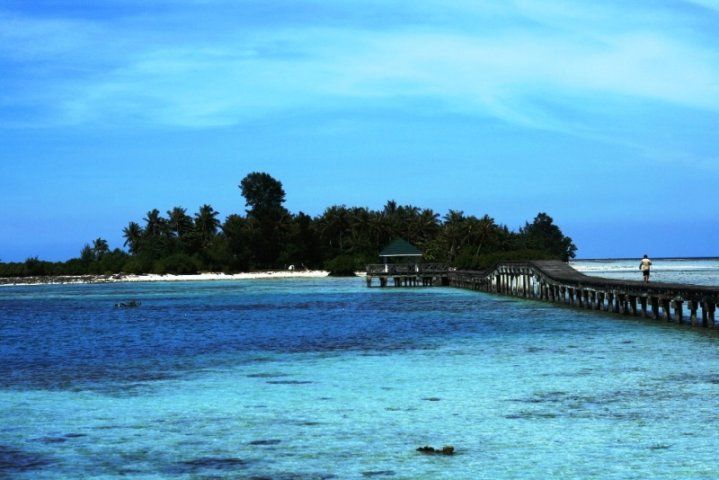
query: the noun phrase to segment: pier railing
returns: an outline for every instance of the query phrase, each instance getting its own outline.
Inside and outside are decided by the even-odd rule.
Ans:
[[[385,275],[389,276],[396,275],[410,275],[439,274],[448,272],[448,267],[446,264],[436,263],[421,263],[417,264],[371,264],[367,265],[366,272],[369,275]]]
[[[385,287],[392,281],[395,287],[408,286],[421,286],[448,285],[447,279],[449,270],[448,265],[439,263],[425,263],[411,264],[407,264],[371,264],[366,266],[366,278],[367,286],[371,287],[373,283],[373,279],[378,279],[380,287]]]
[[[715,315],[716,305],[719,300],[719,287],[657,282],[648,282],[611,279],[586,275],[559,261],[530,261],[532,262],[500,263],[489,269],[478,271],[448,271],[448,282],[452,286],[564,304],[576,307],[651,318],[711,327],[715,326]],[[684,314],[685,307],[689,314],[687,318]]]

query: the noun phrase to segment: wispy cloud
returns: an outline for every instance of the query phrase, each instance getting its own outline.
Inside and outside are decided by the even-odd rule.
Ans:
[[[357,3],[345,0],[336,4],[330,12],[305,25],[276,21],[264,11],[248,10],[257,18],[243,21],[239,30],[218,11],[215,30],[204,20],[195,34],[180,35],[178,24],[192,29],[192,15],[176,5],[159,20],[139,16],[89,21],[21,14],[5,15],[0,30],[0,59],[15,72],[6,82],[3,105],[33,107],[36,123],[134,123],[189,127],[230,125],[292,109],[342,104],[356,106],[369,99],[385,101],[390,109],[397,98],[434,98],[446,111],[497,118],[524,127],[591,134],[591,116],[566,118],[557,106],[572,98],[575,112],[581,111],[583,100],[593,104],[603,97],[664,103],[719,113],[719,56],[715,43],[701,42],[680,26],[692,17],[672,16],[667,12],[600,3],[518,1],[499,8],[495,3],[460,2],[445,9],[437,2],[406,3],[403,7],[413,14],[392,10],[396,22],[375,30],[351,13],[361,7],[372,13],[382,11],[382,2]],[[321,12],[321,7],[311,2],[297,5],[297,10]],[[442,11],[436,23],[419,19],[418,12],[429,14]],[[345,9],[349,22],[338,27],[338,13]],[[26,79],[34,89],[20,89]]]

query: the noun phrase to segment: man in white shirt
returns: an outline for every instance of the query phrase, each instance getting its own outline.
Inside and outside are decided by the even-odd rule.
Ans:
[[[642,272],[643,274],[643,278],[644,282],[649,282],[650,270],[652,263],[651,261],[646,254],[643,258],[640,262],[639,268]]]

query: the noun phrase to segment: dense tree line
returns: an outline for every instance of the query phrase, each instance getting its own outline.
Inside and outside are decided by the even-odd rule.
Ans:
[[[424,253],[424,261],[445,262],[460,268],[481,268],[500,260],[555,259],[567,260],[574,257],[576,249],[570,238],[564,235],[547,214],[541,213],[515,232],[488,216],[477,217],[453,210],[442,216],[432,210],[390,201],[380,210],[340,205],[331,206],[315,218],[303,213],[292,214],[284,207],[285,193],[281,183],[266,173],[255,172],[246,176],[239,185],[247,207],[244,215],[230,214],[221,222],[219,213],[211,205],[202,205],[194,214],[177,205],[164,215],[157,209],[150,210],[140,222],[131,221],[122,231],[126,250],[110,249],[107,241],[99,238],[84,247],[78,257],[65,262],[45,262],[33,257],[24,262],[0,264],[0,276],[23,276],[121,273],[195,273],[199,271],[239,272],[266,269],[283,269],[293,264],[296,268],[327,268],[334,271],[362,269],[366,263],[377,262],[379,251],[393,239],[403,238],[419,247]]]

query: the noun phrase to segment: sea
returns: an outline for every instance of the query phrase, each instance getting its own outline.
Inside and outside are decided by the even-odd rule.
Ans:
[[[226,281],[0,286],[0,479],[294,479],[719,479],[719,338],[717,331],[575,309],[533,301],[449,288],[367,288],[362,278],[317,278]],[[655,260],[652,280],[719,285],[719,259],[685,260]],[[616,278],[640,279],[638,259],[577,261],[572,265],[588,274]],[[416,449],[425,446],[454,446],[455,455],[426,455]],[[141,301],[138,308],[115,308],[116,302]]]

